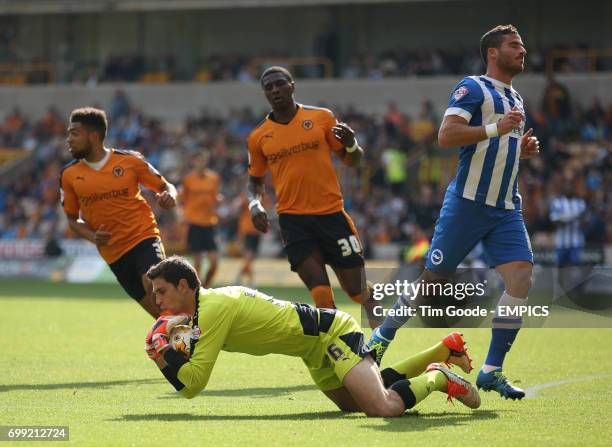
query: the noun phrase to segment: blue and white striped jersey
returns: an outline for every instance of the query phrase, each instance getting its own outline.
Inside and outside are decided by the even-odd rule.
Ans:
[[[524,129],[524,120],[520,126],[505,135],[484,140],[472,145],[461,147],[459,164],[456,176],[447,189],[461,197],[498,208],[521,209],[521,197],[518,191],[518,175],[520,152],[520,142]],[[445,115],[455,115],[463,117],[472,126],[480,126],[495,123],[515,106],[524,114],[523,99],[511,86],[486,76],[470,76],[464,78],[454,89]]]
[[[580,248],[584,246],[584,235],[580,225],[581,216],[586,210],[586,202],[581,198],[576,197],[570,198],[563,196],[558,196],[553,198],[550,204],[550,219],[558,224],[556,235],[556,248]]]

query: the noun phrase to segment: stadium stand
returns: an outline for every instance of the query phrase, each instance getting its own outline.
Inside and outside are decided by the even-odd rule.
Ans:
[[[0,83],[15,85],[31,83],[78,83],[92,86],[104,82],[137,82],[160,83],[187,81],[207,82],[256,79],[266,66],[281,61],[293,67],[297,78],[329,77],[371,80],[479,72],[482,64],[473,37],[462,22],[468,16],[471,30],[486,29],[497,16],[513,17],[528,44],[527,71],[539,73],[548,72],[579,73],[611,70],[612,62],[609,37],[592,29],[607,29],[606,17],[610,16],[608,2],[557,0],[554,8],[546,9],[546,20],[534,26],[531,17],[542,13],[548,0],[521,1],[514,5],[498,5],[493,11],[484,0],[438,2],[361,0],[357,2],[334,0],[271,1],[243,0],[174,1],[171,6],[159,0],[129,1],[23,0],[19,2],[0,2]],[[432,32],[428,17],[437,17],[436,28],[445,32]],[[230,23],[240,33],[227,33],[226,23]],[[296,38],[287,39],[287,31],[292,30]]]

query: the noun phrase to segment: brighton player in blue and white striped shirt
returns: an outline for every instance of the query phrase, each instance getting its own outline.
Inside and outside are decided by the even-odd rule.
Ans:
[[[454,272],[458,265],[478,242],[482,242],[485,253],[504,281],[505,290],[497,306],[517,306],[525,304],[531,284],[533,257],[521,210],[521,200],[517,186],[519,159],[528,159],[539,154],[539,143],[532,130],[524,131],[524,111],[522,98],[511,85],[513,77],[523,71],[526,51],[516,28],[511,25],[500,25],[487,32],[481,39],[480,51],[487,68],[486,75],[465,77],[454,89],[439,132],[439,146],[447,148],[461,148],[457,175],[448,187],[426,262],[426,268],[418,281],[427,283],[446,281]],[[478,375],[477,385],[486,391],[495,390],[503,397],[515,399],[524,397],[524,391],[509,384],[502,372],[503,361],[517,334],[521,324],[521,317],[493,319],[492,339],[486,361]],[[373,333],[369,346],[377,351],[379,361],[396,331],[409,317],[389,317]],[[402,297],[394,304],[397,308],[408,303],[407,297]]]
[[[566,183],[564,187],[564,193],[556,196],[550,201],[550,220],[557,225],[556,235],[557,267],[563,267],[570,266],[579,264],[580,257],[580,253],[584,246],[585,242],[584,234],[581,225],[581,219],[586,210],[586,203],[582,198],[578,197],[573,194],[571,183]]]

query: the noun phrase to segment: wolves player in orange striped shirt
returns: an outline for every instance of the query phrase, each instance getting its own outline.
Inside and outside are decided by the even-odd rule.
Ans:
[[[283,241],[292,270],[296,271],[309,290],[317,307],[334,308],[333,294],[325,267],[327,263],[333,268],[344,291],[356,302],[369,304],[369,293],[366,283],[362,248],[354,224],[346,212],[340,187],[332,162],[332,153],[348,166],[358,166],[364,152],[358,144],[353,131],[348,125],[338,122],[330,110],[295,103],[294,94],[295,84],[289,71],[281,67],[270,67],[261,76],[261,85],[272,110],[258,127],[248,136],[249,166],[249,206],[254,226],[261,232],[267,232],[269,224],[262,202],[264,173],[270,169],[277,196],[277,209]]]
[[[165,258],[159,230],[152,210],[141,194],[139,183],[157,193],[157,202],[162,209],[170,209],[176,205],[176,189],[151,165],[137,152],[105,148],[104,143],[107,126],[105,111],[92,108],[80,108],[71,113],[67,141],[70,152],[75,159],[63,167],[60,178],[60,192],[62,205],[67,216],[69,226],[77,235],[94,243],[103,259],[107,262],[124,290],[155,318],[159,317],[160,311],[153,297],[151,282],[145,274],[149,268]]]

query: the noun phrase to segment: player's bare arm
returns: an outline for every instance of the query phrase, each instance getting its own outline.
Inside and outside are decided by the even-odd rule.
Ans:
[[[159,206],[163,209],[170,209],[175,207],[177,203],[177,191],[174,185],[170,183],[166,183],[163,190],[160,193],[156,194],[156,199]]]
[[[68,223],[69,226],[72,231],[79,236],[97,245],[107,245],[113,235],[105,229],[104,225],[102,225],[95,231],[90,228],[88,224],[79,218],[79,216],[71,215],[67,215]]]
[[[439,146],[443,148],[453,148],[475,144],[488,138],[485,126],[470,126],[464,118],[457,115],[450,115],[445,116],[439,130],[438,141]],[[520,125],[523,120],[523,114],[515,107],[501,118],[497,123],[497,134],[500,136],[505,135]]]
[[[353,129],[345,123],[341,122],[332,128],[332,132],[337,139],[344,145],[345,149],[340,156],[344,164],[351,167],[358,166],[364,153],[362,148],[359,145],[355,137],[355,133]]]
[[[264,192],[264,177],[259,177],[249,176],[247,191],[250,211],[253,224],[257,230],[263,233],[267,232],[269,228],[269,223],[266,212],[261,202]]]

